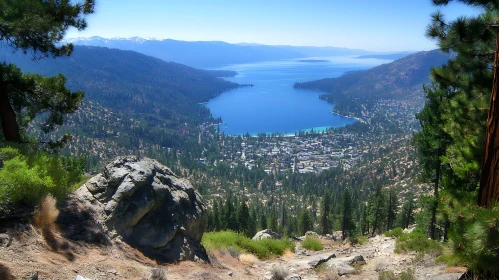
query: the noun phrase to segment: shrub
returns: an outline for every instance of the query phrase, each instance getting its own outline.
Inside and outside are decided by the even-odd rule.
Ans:
[[[302,243],[302,247],[309,250],[318,251],[323,250],[324,248],[320,241],[316,238],[309,236],[308,235]]]
[[[450,254],[444,254],[436,258],[435,261],[437,263],[445,263],[447,267],[458,266],[464,265],[463,264],[463,263],[456,254],[452,254],[452,253]]]
[[[289,272],[287,269],[280,267],[273,266],[271,270],[271,276],[272,274],[271,280],[283,280],[288,276]]]
[[[35,226],[41,229],[49,227],[55,222],[59,214],[59,211],[56,206],[56,199],[49,195],[43,199],[38,208],[35,212],[34,221]]]
[[[255,255],[247,253],[243,253],[239,255],[239,259],[241,263],[245,264],[250,265],[256,262],[258,259]]]
[[[41,151],[26,151],[23,153],[18,149],[11,147],[2,147],[0,151],[0,203],[4,203],[23,204],[33,206],[37,204],[44,196],[51,195],[58,200],[62,200],[76,187],[76,183],[80,183],[83,178],[83,171],[85,163],[83,158],[77,159],[69,157],[64,157]]]
[[[414,280],[416,279],[414,275],[414,272],[412,268],[409,268],[408,270],[401,273],[399,277],[400,280]]]
[[[384,232],[384,235],[387,237],[392,237],[399,238],[403,233],[403,232],[402,228],[399,227],[394,229],[393,230]]]
[[[398,280],[394,273],[391,271],[381,271],[383,272],[379,272],[378,280]]]
[[[222,231],[218,232],[208,232],[203,235],[202,244],[207,249],[216,250],[225,249],[230,247],[239,253],[242,251],[250,252],[259,258],[270,258],[274,256],[281,255],[285,252],[286,249],[294,251],[294,243],[288,239],[279,239],[281,240],[274,239],[252,240],[245,236],[231,231]]]
[[[442,255],[443,250],[442,246],[438,242],[434,240],[428,239],[424,233],[416,232],[417,231],[410,233],[404,233],[397,239],[396,244],[395,253],[417,252],[423,254],[429,253],[434,256]]]

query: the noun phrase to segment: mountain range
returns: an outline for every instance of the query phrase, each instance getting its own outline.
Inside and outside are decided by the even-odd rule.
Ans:
[[[124,50],[132,50],[167,61],[171,61],[187,65],[198,68],[212,68],[226,65],[283,59],[289,59],[309,57],[339,56],[344,55],[365,55],[374,53],[364,50],[333,47],[286,46],[284,45],[273,46],[257,44],[250,44],[246,43],[234,44],[218,41],[199,41],[193,42],[168,39],[163,40],[153,39],[147,39],[139,37],[125,38],[115,38],[109,39],[95,36],[87,38],[78,38],[68,39],[67,42],[77,45],[106,47]]]

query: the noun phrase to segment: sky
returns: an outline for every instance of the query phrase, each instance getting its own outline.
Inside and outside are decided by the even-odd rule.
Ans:
[[[141,0],[97,0],[94,14],[87,17],[88,27],[84,31],[68,30],[65,38],[100,36],[105,38],[122,37],[150,37],[190,41],[224,41],[230,43],[257,43],[270,45],[321,46],[331,46],[363,49],[373,51],[414,51],[436,49],[435,42],[426,38],[424,34],[427,26],[430,22],[430,14],[440,9],[448,19],[454,19],[460,16],[472,16],[479,13],[479,9],[455,3],[442,7],[433,7],[430,0]]]

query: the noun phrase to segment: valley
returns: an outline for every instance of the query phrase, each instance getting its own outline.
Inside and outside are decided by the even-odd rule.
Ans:
[[[79,280],[120,279],[153,280],[194,279],[334,280],[339,279],[404,280],[499,279],[498,172],[494,166],[498,165],[499,93],[499,35],[493,28],[499,20],[499,4],[485,0],[431,1],[427,3],[390,3],[380,0],[359,7],[347,1],[253,1],[165,2],[155,0],[146,5],[132,1],[4,1],[0,1],[0,280],[74,279]]]

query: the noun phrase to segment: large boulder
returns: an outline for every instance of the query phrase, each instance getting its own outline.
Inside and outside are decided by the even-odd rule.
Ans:
[[[280,235],[277,233],[276,233],[269,229],[265,229],[256,233],[254,237],[251,239],[255,240],[270,239],[280,239]]]
[[[75,198],[88,209],[93,217],[110,239],[119,238],[141,251],[147,256],[151,257],[161,262],[175,262],[181,260],[207,259],[205,249],[199,244],[207,225],[207,216],[206,207],[200,195],[193,187],[188,180],[176,176],[171,170],[154,160],[130,156],[118,158],[105,167],[103,172],[92,178],[75,192]]]

